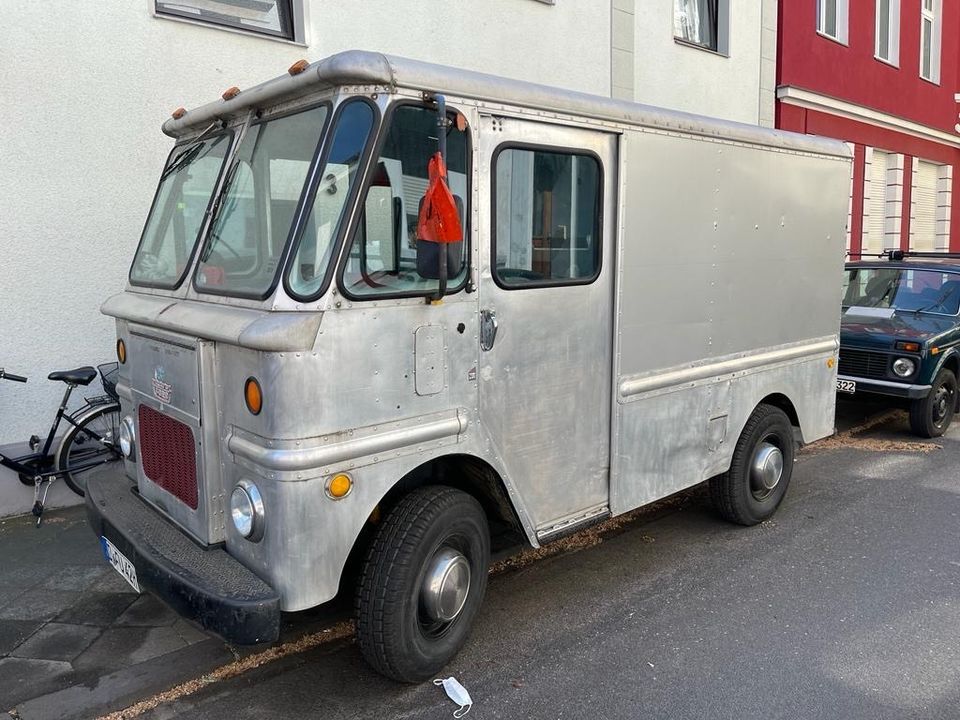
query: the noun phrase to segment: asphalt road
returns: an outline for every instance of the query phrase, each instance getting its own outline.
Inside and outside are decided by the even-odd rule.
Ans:
[[[457,676],[476,703],[467,718],[731,718],[957,719],[960,715],[960,425],[938,442],[918,443],[907,434],[901,414],[867,431],[844,434],[800,454],[786,500],[773,520],[751,529],[730,526],[715,516],[700,488],[603,535],[570,544],[564,553],[492,576],[484,606],[468,645],[443,674]],[[434,685],[402,686],[378,677],[364,665],[350,637],[287,656],[155,707],[139,717],[241,720],[268,717],[363,718],[448,718],[457,707]],[[864,409],[846,407],[837,423],[842,430],[861,422]]]

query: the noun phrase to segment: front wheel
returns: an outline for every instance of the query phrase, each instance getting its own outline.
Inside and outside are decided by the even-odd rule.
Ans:
[[[120,422],[120,406],[116,402],[101,405],[97,405],[79,417],[64,437],[57,451],[55,459],[56,467],[68,486],[81,497],[85,495],[87,472],[122,457],[118,446]]]
[[[793,428],[788,416],[779,408],[768,405],[759,405],[749,419],[741,434],[734,451],[730,469],[725,473],[710,480],[711,499],[718,512],[729,521],[748,526],[760,523],[772,516],[784,497],[792,475],[795,451]]]
[[[913,433],[921,437],[930,438],[942,436],[951,423],[955,412],[957,396],[957,379],[954,373],[948,369],[943,369],[936,375],[930,391],[926,397],[912,401],[910,408],[910,426]]]
[[[465,642],[485,591],[490,554],[489,528],[483,509],[473,496],[446,486],[429,486],[414,490],[392,508],[377,531],[365,558],[355,600],[356,629],[359,646],[366,661],[380,673],[401,682],[418,682],[435,676],[456,654]]]

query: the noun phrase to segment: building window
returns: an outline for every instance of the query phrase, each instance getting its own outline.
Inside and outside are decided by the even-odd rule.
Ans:
[[[817,30],[820,34],[845,44],[848,40],[848,0],[817,0]]]
[[[729,12],[729,0],[675,0],[674,13],[674,34],[676,40],[695,45],[723,54],[727,54],[727,31]]]
[[[179,18],[303,43],[303,27],[302,0],[155,0],[155,10],[158,16]]]
[[[876,0],[876,30],[875,53],[876,58],[896,66],[899,64],[900,0]]]
[[[918,251],[945,251],[949,250],[951,193],[952,185],[952,166],[939,164],[914,158],[911,199],[910,249]]]
[[[940,83],[940,43],[942,20],[942,0],[922,0],[921,9],[920,67],[920,77],[935,83]]]

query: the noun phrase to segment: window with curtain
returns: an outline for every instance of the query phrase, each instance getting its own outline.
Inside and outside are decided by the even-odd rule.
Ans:
[[[848,0],[817,0],[817,33],[846,44],[848,40]]]
[[[939,83],[940,77],[940,41],[942,17],[942,0],[922,0],[921,6],[920,73],[921,77],[935,83]]]
[[[155,12],[161,16],[172,16],[256,33],[291,40],[303,40],[296,37],[294,17],[294,2],[299,3],[303,0],[155,0]]]
[[[875,53],[876,58],[894,65],[899,65],[900,4],[900,0],[876,0],[876,30]]]
[[[676,38],[716,51],[719,49],[719,0],[675,0],[674,31]]]

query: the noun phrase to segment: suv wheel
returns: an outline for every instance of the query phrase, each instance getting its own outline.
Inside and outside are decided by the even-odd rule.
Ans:
[[[921,437],[930,438],[942,436],[951,423],[955,413],[957,397],[957,379],[953,372],[948,369],[942,369],[936,376],[930,391],[926,397],[912,401],[910,409],[910,426],[913,433]]]

